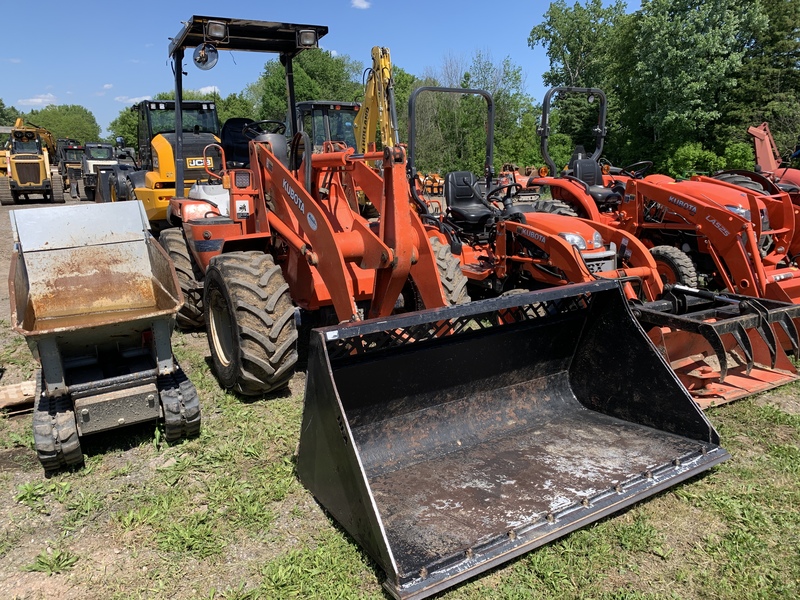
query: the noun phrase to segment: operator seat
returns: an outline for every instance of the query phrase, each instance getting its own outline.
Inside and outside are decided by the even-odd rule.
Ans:
[[[589,193],[595,201],[599,208],[610,208],[618,206],[622,200],[621,194],[615,189],[609,188],[604,185],[601,167],[598,162],[591,158],[580,158],[574,161],[573,168],[573,176],[587,185]]]
[[[455,224],[467,231],[473,233],[480,233],[485,230],[488,222],[494,215],[493,211],[485,205],[475,191],[477,184],[477,178],[475,174],[465,171],[446,173],[444,184],[444,195],[448,213]]]
[[[248,139],[243,132],[244,126],[255,121],[252,119],[235,117],[227,119],[222,128],[220,137],[222,146],[226,156],[226,168],[247,168],[250,161]]]

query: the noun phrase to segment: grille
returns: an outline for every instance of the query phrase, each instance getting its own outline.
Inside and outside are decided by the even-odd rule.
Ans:
[[[16,167],[18,179],[18,183],[24,185],[34,183],[32,184],[37,184],[41,183],[40,178],[40,172],[39,163],[23,163],[17,162]]]
[[[475,331],[529,321],[556,319],[567,314],[589,310],[593,297],[591,293],[581,292],[568,295],[557,289],[553,291],[537,292],[531,295],[520,295],[476,302],[432,311],[425,311],[404,317],[376,323],[367,322],[361,327],[354,325],[340,329],[330,328],[326,333],[326,344],[330,359],[334,361],[413,344],[418,344],[445,336],[473,335]],[[605,282],[599,286],[609,287]]]

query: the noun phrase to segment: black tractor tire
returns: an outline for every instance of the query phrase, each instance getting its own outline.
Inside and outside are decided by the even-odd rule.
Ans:
[[[545,200],[532,203],[536,213],[537,212],[560,215],[573,217],[577,217],[578,215],[577,211],[567,203],[559,200]]]
[[[258,252],[235,252],[213,257],[205,276],[204,310],[208,339],[215,373],[223,387],[247,396],[260,395],[286,387],[298,360],[295,312],[288,285],[271,255]]]
[[[470,297],[467,290],[468,278],[462,273],[460,262],[452,253],[450,246],[441,242],[438,238],[430,238],[432,249],[436,258],[437,270],[448,301],[448,305],[456,305],[470,302]]]
[[[758,192],[763,192],[764,190],[763,186],[759,183],[743,175],[730,173],[722,173],[712,177],[715,179],[726,182]]]
[[[654,247],[650,251],[657,265],[658,272],[665,284],[678,284],[695,288],[698,286],[698,279],[695,265],[689,256],[681,250],[672,246],[663,245]]]
[[[172,228],[161,231],[158,241],[173,262],[180,287],[184,297],[184,303],[176,316],[176,323],[179,328],[185,330],[191,330],[202,328],[204,324],[203,291],[201,283],[202,273],[190,253],[183,232],[182,228]]]

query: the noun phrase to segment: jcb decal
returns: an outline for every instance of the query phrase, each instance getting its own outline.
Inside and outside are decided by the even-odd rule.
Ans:
[[[203,168],[204,165],[210,168],[213,168],[213,157],[207,157],[205,160],[205,164],[203,157],[195,157],[193,158],[187,158],[186,161],[187,168]]]

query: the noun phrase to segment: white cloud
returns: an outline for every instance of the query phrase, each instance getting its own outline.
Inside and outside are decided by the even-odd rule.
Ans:
[[[103,89],[109,89],[113,88],[113,84],[108,83],[103,85]]]
[[[22,63],[22,59],[18,58],[7,58],[2,60],[5,62],[6,62],[14,64],[18,64]]]
[[[351,0],[351,5],[353,8],[360,9],[366,9],[370,8],[371,4],[371,2],[367,0]]]
[[[148,95],[149,96],[134,97],[122,96],[118,96],[113,99],[116,101],[122,103],[130,104],[134,104],[139,102],[143,100],[149,100],[153,97]]]
[[[17,104],[22,106],[43,107],[49,105],[56,104],[57,97],[50,93],[37,95],[31,98],[17,100]]]
[[[211,85],[213,86],[206,86],[199,88],[198,92],[202,94],[210,94],[214,93],[219,95],[220,93],[220,89],[216,86]]]

